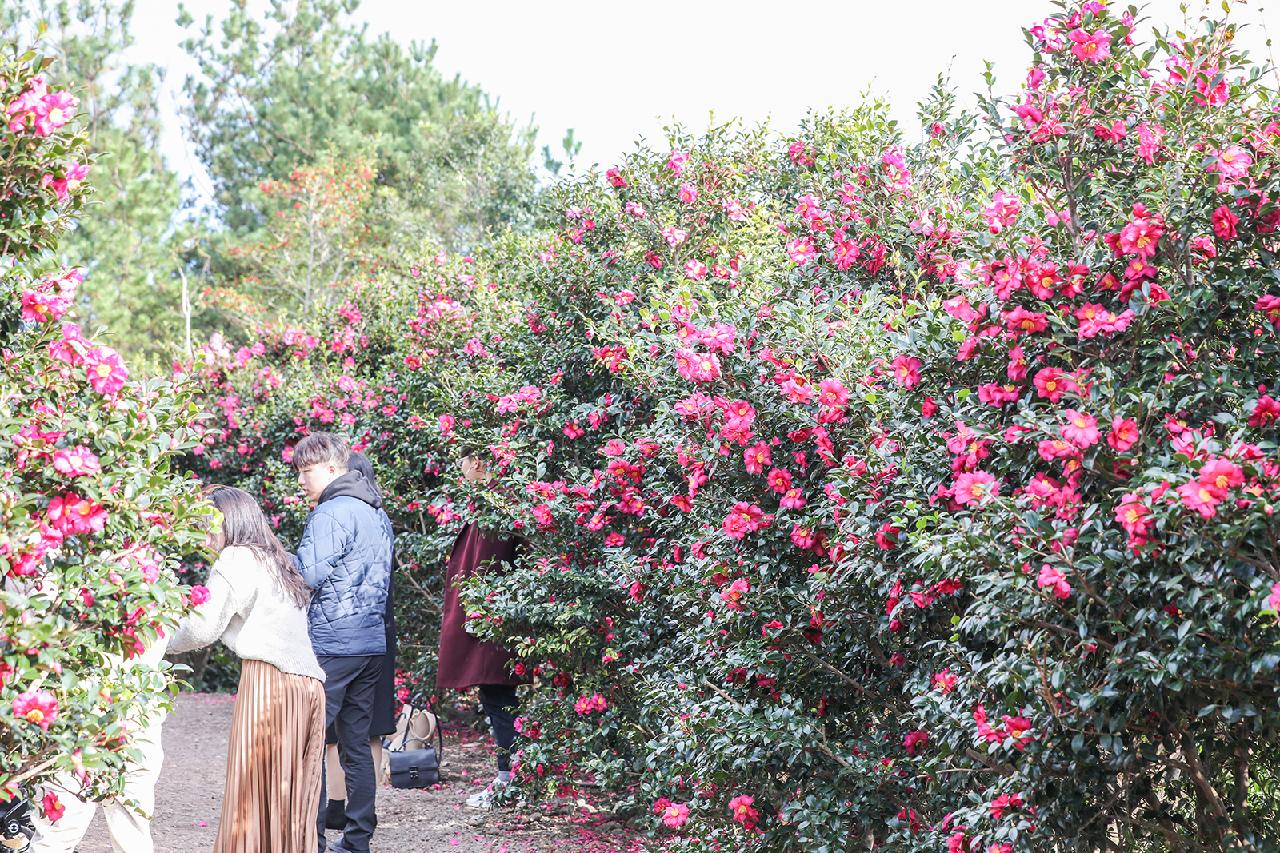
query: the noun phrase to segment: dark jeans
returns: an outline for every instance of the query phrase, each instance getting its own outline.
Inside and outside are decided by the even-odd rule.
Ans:
[[[319,656],[318,660],[326,675],[325,689],[326,699],[325,723],[335,727],[338,738],[339,760],[346,778],[346,826],[343,837],[344,845],[357,853],[367,853],[377,821],[375,810],[376,784],[369,734],[374,695],[383,661],[383,655],[370,656]],[[327,802],[323,772],[318,814],[319,846],[321,853],[325,850],[325,818]]]
[[[499,772],[508,772],[510,768],[510,753],[515,738],[514,713],[518,705],[515,686],[505,685],[480,685],[478,689],[482,709],[490,721],[491,729],[497,745],[497,763]]]

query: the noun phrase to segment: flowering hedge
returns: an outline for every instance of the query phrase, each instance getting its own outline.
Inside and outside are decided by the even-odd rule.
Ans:
[[[537,242],[510,239],[436,274],[379,279],[306,348],[274,337],[210,375],[227,424],[207,436],[206,458],[277,478],[281,504],[292,489],[278,452],[303,430],[336,423],[370,448],[410,542],[423,602],[405,640],[431,648],[427,609],[441,551],[461,517],[522,534],[530,545],[514,572],[476,579],[467,589],[477,629],[512,646],[534,683],[520,719],[520,786],[532,797],[595,781],[676,849],[804,850],[1267,849],[1275,845],[1280,583],[1275,530],[1280,309],[1276,92],[1231,44],[1232,26],[1210,20],[1194,35],[1138,45],[1133,15],[1092,3],[1060,10],[1027,31],[1033,62],[1020,92],[967,116],[940,87],[922,107],[923,139],[904,140],[880,103],[811,118],[791,140],[722,128],[696,140],[676,131],[669,154],[640,150],[610,171],[558,187],[564,226]],[[487,448],[497,479],[482,491],[457,484],[448,463],[475,447]]]
[[[76,100],[66,91],[49,91],[41,71],[49,62],[33,52],[0,58],[0,100],[6,123],[0,131],[0,467],[0,565],[5,577],[0,603],[0,786],[5,800],[16,795],[38,799],[52,818],[61,810],[55,794],[39,797],[39,784],[59,773],[73,773],[90,796],[120,790],[122,766],[131,753],[125,739],[144,704],[168,701],[169,677],[155,666],[122,667],[118,662],[135,658],[184,607],[188,593],[176,579],[177,558],[198,549],[203,539],[198,483],[173,472],[173,463],[188,445],[195,405],[166,382],[133,383],[117,353],[85,336],[72,320],[81,273],[54,265],[52,250],[87,196],[85,138],[75,125]]]

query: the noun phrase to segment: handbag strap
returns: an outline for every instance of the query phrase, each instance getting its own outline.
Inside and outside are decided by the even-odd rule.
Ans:
[[[402,713],[405,717],[404,722],[404,732],[398,749],[393,749],[393,751],[405,751],[413,717],[413,706],[406,705]]]

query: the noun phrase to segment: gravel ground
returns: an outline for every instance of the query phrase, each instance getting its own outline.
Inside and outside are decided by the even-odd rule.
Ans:
[[[487,815],[464,808],[463,800],[493,777],[489,741],[469,730],[445,730],[445,783],[434,790],[400,790],[382,786],[378,793],[378,825],[371,853],[431,853],[438,851],[481,853],[638,853],[646,848],[603,816],[582,814],[581,810],[551,812],[504,809]],[[158,853],[195,853],[212,849],[219,820],[227,743],[234,701],[230,695],[183,694],[163,728],[165,763],[158,789],[153,835]],[[77,853],[113,853],[100,812]]]

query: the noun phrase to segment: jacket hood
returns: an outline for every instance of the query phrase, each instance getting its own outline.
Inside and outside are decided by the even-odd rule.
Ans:
[[[318,503],[322,503],[335,498],[344,496],[355,498],[364,502],[375,509],[381,509],[383,504],[382,497],[369,481],[358,471],[349,471],[336,478],[322,493]]]

